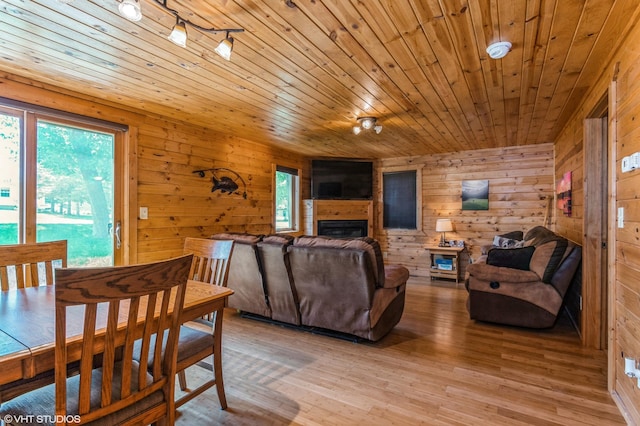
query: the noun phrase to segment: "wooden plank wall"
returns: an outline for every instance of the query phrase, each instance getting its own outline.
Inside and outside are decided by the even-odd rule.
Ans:
[[[131,126],[130,134],[136,149],[138,168],[131,173],[137,180],[137,193],[130,198],[137,201],[131,207],[134,218],[140,206],[148,206],[149,220],[138,220],[131,233],[137,237],[131,246],[136,248],[130,255],[130,262],[145,262],[158,260],[181,254],[184,237],[207,237],[214,233],[226,231],[239,232],[272,233],[272,163],[302,169],[302,197],[309,197],[309,160],[294,154],[163,117],[151,115],[121,105],[104,103],[96,99],[27,80],[8,74],[0,75],[0,85],[4,97]],[[247,183],[248,196],[246,200],[239,196],[211,192],[211,174],[201,179],[193,170],[224,166],[238,172]]]
[[[624,228],[617,228],[614,213],[609,219],[609,228],[614,236],[608,247],[612,252],[608,281],[609,331],[609,386],[613,396],[630,424],[640,424],[640,390],[635,379],[628,378],[624,373],[624,355],[640,359],[640,287],[640,170],[625,173],[621,172],[621,158],[640,151],[640,127],[638,123],[640,115],[640,32],[639,17],[637,11],[630,27],[619,28],[619,39],[611,43],[614,47],[611,60],[600,64],[601,75],[596,85],[589,88],[585,99],[566,125],[555,143],[556,153],[556,179],[567,169],[579,170],[583,159],[582,149],[584,120],[590,116],[604,94],[610,93],[609,107],[611,132],[613,143],[611,155],[614,162],[612,194],[613,204],[609,210],[615,212],[620,207],[624,207]],[[574,187],[581,190],[573,192],[573,199],[577,205],[576,215],[569,218],[558,218],[557,226],[558,232],[582,239],[582,192],[580,174],[573,179]]]
[[[376,234],[385,253],[385,262],[402,264],[409,268],[412,275],[429,277],[429,258],[424,247],[430,244],[437,244],[441,234],[435,232],[436,219],[445,217],[451,218],[454,224],[454,231],[447,233],[447,239],[465,240],[471,259],[481,255],[481,247],[491,243],[495,235],[516,230],[525,231],[546,221],[548,227],[553,221],[553,211],[549,212],[548,207],[554,192],[553,161],[553,144],[541,144],[515,147],[479,150],[437,155],[406,157],[382,160],[378,167],[390,167],[422,165],[422,194],[423,204],[422,231],[395,233],[381,229],[380,193],[378,199],[376,214]],[[461,210],[461,187],[464,180],[489,180],[489,210],[465,211]]]
[[[259,234],[273,233],[272,164],[276,163],[290,167],[308,170],[307,163],[303,158],[259,144],[192,126],[168,123],[161,119],[156,119],[139,128],[139,158],[138,205],[149,207],[149,220],[138,221],[139,262],[168,257],[180,250],[183,237],[190,236],[207,237],[218,232],[247,232]],[[192,171],[211,167],[226,167],[239,173],[247,183],[247,199],[234,195],[224,194],[219,191],[212,193],[211,175],[208,171],[203,179]]]
[[[560,210],[556,210],[556,232],[577,243],[583,244],[584,195],[583,140],[583,127],[582,122],[577,121],[573,121],[566,127],[564,132],[555,144],[555,180],[556,184],[560,181],[566,172],[572,172],[572,210],[570,216],[566,215]]]

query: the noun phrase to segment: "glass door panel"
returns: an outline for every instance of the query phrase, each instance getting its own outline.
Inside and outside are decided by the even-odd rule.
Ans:
[[[47,121],[39,119],[37,123],[37,130],[36,241],[47,241],[64,239],[68,241],[68,266],[108,266],[114,264],[114,149],[115,141],[114,134]]]
[[[17,244],[20,240],[19,228],[20,206],[20,165],[21,151],[20,147],[21,135],[21,119],[19,115],[14,115],[4,111],[0,110],[0,244]]]

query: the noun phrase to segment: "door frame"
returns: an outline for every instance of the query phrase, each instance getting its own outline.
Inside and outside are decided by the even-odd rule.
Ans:
[[[581,326],[583,345],[603,350],[609,346],[609,334],[610,288],[611,264],[610,259],[613,239],[611,235],[612,224],[611,205],[611,196],[613,188],[611,159],[612,155],[612,142],[615,135],[612,125],[612,111],[611,92],[607,91],[584,121],[584,207],[583,230],[584,234],[583,247],[583,281]]]

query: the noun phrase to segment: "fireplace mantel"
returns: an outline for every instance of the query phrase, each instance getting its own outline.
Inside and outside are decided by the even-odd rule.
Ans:
[[[303,201],[304,234],[309,235],[318,235],[318,231],[317,224],[319,220],[368,220],[368,236],[373,237],[373,200],[318,200],[308,199]]]

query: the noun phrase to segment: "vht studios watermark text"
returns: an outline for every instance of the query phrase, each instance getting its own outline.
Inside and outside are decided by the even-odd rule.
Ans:
[[[61,415],[36,415],[26,414],[16,415],[6,414],[0,418],[0,426],[16,424],[51,424],[80,423],[80,415],[69,415],[65,416]]]

